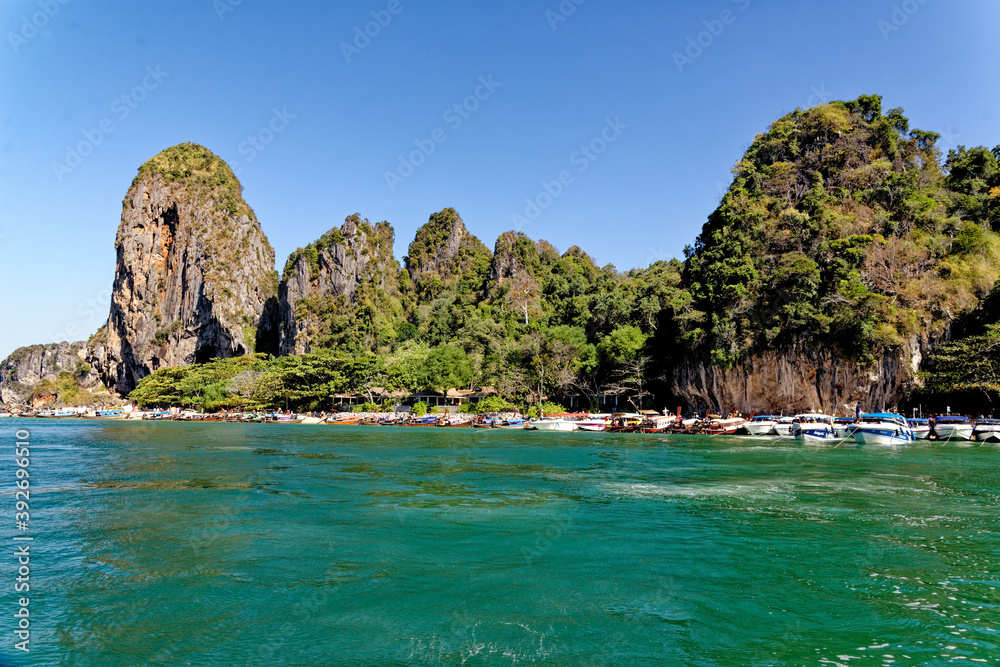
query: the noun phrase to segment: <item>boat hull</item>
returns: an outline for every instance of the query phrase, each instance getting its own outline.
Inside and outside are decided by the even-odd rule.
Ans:
[[[814,428],[802,428],[795,432],[795,438],[798,440],[814,442],[832,442],[840,439],[833,428],[828,426],[824,428],[820,425]]]
[[[912,435],[898,428],[894,428],[889,426],[879,427],[865,427],[863,425],[856,429],[853,435],[854,440],[860,444],[895,446],[908,444],[913,441]]]
[[[759,436],[776,434],[775,425],[774,423],[754,423],[748,422],[743,425],[743,428],[747,431],[749,435],[755,436]]]
[[[934,432],[938,440],[969,440],[972,438],[973,428],[971,425],[935,425]]]
[[[980,442],[1000,442],[1000,429],[990,428],[991,429],[977,430],[973,431],[973,438]]]
[[[566,432],[578,430],[576,423],[566,420],[553,420],[551,421],[540,421],[532,422],[531,426],[540,431],[560,431]]]

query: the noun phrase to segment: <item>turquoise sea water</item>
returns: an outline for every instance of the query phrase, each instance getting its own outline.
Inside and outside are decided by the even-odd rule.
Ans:
[[[5,527],[0,661],[16,665],[736,665],[1000,665],[1000,448],[928,443],[904,449],[806,446],[756,439],[488,431],[460,429],[9,420],[0,424],[8,453],[0,461]],[[31,654],[14,651],[14,432],[19,427],[31,432]]]

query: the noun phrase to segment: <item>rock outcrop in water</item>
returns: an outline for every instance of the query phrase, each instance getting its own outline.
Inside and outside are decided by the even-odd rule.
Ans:
[[[95,358],[105,383],[123,395],[131,391],[141,378],[161,367],[186,365],[218,357],[238,356],[272,344],[276,330],[277,286],[273,252],[253,212],[241,197],[242,187],[226,163],[206,149],[194,144],[181,144],[165,150],[141,166],[123,201],[123,212],[116,240],[117,262],[109,321],[98,344],[102,348]]]
[[[397,275],[400,268],[393,254],[394,231],[388,223],[382,222],[373,225],[355,214],[348,217],[340,228],[332,228],[318,240],[294,252],[286,263],[280,288],[281,354],[299,354],[312,351],[316,346],[327,346],[337,320],[351,315],[361,303],[398,296]]]

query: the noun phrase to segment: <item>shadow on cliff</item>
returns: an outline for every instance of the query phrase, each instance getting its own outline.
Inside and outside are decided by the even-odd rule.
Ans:
[[[272,296],[265,301],[258,323],[254,352],[264,353],[278,357],[280,349],[280,310],[278,297]]]

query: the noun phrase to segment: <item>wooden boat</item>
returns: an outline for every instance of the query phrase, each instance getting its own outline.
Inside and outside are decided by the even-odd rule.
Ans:
[[[512,419],[510,420],[501,420],[499,424],[495,424],[494,428],[511,430],[515,429],[522,430],[525,428],[526,420],[522,419]]]
[[[438,427],[471,427],[472,422],[468,421],[448,420],[439,420],[435,425]]]
[[[405,422],[404,425],[410,427],[430,427],[435,426],[438,420],[437,417],[424,417]]]
[[[38,413],[34,416],[38,418],[73,418],[80,416],[75,411],[63,410],[53,410]]]
[[[338,426],[357,425],[361,422],[360,418],[354,418],[352,419],[345,419],[329,421],[324,422],[324,424]]]
[[[635,432],[642,426],[643,420],[643,415],[636,413],[616,413],[612,416],[611,423],[606,430],[608,432],[621,433]]]
[[[672,424],[676,421],[676,416],[672,415],[660,416],[659,415],[645,419],[638,429],[638,432],[647,433],[661,433],[668,432],[671,428]]]
[[[490,429],[495,428],[494,420],[483,420],[474,422],[472,425],[473,428],[484,429]]]

